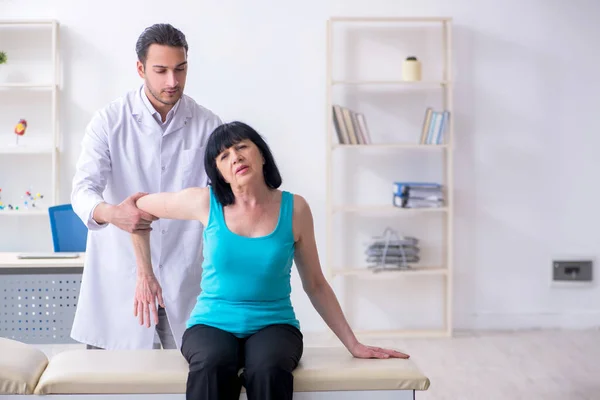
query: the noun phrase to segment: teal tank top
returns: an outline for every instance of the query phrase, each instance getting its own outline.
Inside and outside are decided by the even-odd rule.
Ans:
[[[260,237],[250,238],[236,234],[229,230],[224,219],[223,208],[214,195],[210,186],[210,208],[208,221],[203,233],[203,267],[201,285],[201,292],[186,324],[188,328],[198,324],[203,324],[224,330],[242,338],[250,335],[269,325],[276,324],[289,324],[300,329],[291,301],[291,268],[294,256],[295,244],[292,226],[293,210],[293,194],[283,191],[277,225],[270,234]]]

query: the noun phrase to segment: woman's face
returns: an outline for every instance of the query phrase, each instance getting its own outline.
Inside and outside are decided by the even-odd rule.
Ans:
[[[263,170],[264,159],[258,147],[250,139],[245,139],[226,149],[217,156],[216,161],[216,165],[224,180],[232,186],[241,185],[246,183],[250,180],[257,177],[263,178]]]

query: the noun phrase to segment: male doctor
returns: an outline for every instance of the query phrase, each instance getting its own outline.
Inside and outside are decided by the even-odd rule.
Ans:
[[[167,24],[156,24],[146,29],[137,40],[137,70],[144,83],[141,87],[110,103],[94,115],[85,132],[73,182],[71,201],[75,211],[89,229],[86,256],[78,304],[70,337],[92,348],[111,349],[153,348],[155,331],[163,348],[180,348],[186,321],[200,291],[202,252],[202,224],[194,221],[160,220],[135,208],[135,201],[146,193],[165,191],[178,191],[186,187],[207,185],[207,177],[203,167],[204,148],[211,132],[222,123],[219,117],[183,93],[187,72],[187,42],[182,32]],[[151,238],[151,253],[145,261],[152,264],[153,275],[139,274],[130,234],[133,230],[147,232]],[[158,310],[149,303],[135,301],[149,291],[156,295],[160,305]]]

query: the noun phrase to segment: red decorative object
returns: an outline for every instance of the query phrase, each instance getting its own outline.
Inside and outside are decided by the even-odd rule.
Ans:
[[[15,127],[14,133],[17,135],[16,140],[17,145],[18,143],[19,136],[23,136],[25,134],[27,127],[27,121],[24,119],[20,119],[16,126]]]

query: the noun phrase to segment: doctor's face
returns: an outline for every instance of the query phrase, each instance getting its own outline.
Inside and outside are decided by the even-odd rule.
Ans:
[[[173,47],[164,45],[152,44],[148,49],[145,65],[138,61],[137,66],[139,75],[144,79],[145,84],[151,95],[152,103],[157,102],[163,105],[172,106],[181,98],[186,81],[187,71],[187,56],[184,47]]]

